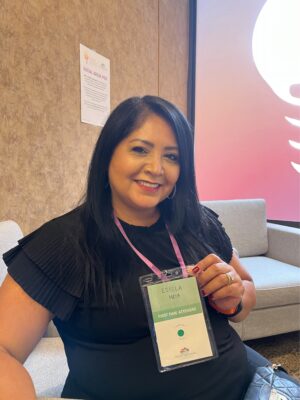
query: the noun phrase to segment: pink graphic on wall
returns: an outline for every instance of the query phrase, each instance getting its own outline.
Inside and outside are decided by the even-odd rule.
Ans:
[[[296,21],[300,13],[294,8],[300,5],[299,0],[277,0],[242,2],[231,0],[224,2],[213,0],[209,2],[198,0],[196,98],[195,151],[198,189],[201,200],[244,198],[264,198],[267,202],[267,215],[269,219],[296,221],[300,221],[300,139],[300,86],[299,69],[300,25]]]
[[[285,0],[284,4],[281,0],[268,0],[263,7],[259,15],[255,25],[252,41],[252,48],[254,60],[257,68],[262,77],[269,85],[277,96],[288,103],[296,105],[300,107],[300,51],[299,47],[300,41],[300,0]],[[285,116],[286,121],[292,125],[300,129],[300,119]],[[289,140],[290,146],[297,150],[300,150],[300,141]],[[300,174],[300,164],[291,160],[291,166]]]

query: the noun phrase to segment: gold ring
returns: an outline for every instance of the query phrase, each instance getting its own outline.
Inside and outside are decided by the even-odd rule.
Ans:
[[[227,285],[229,286],[234,282],[234,278],[232,277],[231,272],[229,272],[225,274],[227,278]]]

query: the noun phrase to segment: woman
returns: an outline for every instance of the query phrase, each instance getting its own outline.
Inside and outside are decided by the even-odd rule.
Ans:
[[[20,241],[18,246],[5,254],[4,259],[8,266],[8,275],[0,291],[0,326],[6,327],[0,334],[0,398],[35,398],[33,386],[30,378],[21,364],[30,353],[52,318],[64,342],[70,371],[61,397],[89,399],[161,399],[167,396],[175,400],[218,399],[241,400],[251,377],[245,348],[237,334],[230,326],[228,320],[241,321],[246,317],[255,304],[255,290],[252,280],[233,251],[230,241],[214,213],[198,203],[195,183],[191,129],[183,115],[170,103],[158,97],[147,96],[127,99],[113,111],[102,131],[95,148],[90,167],[85,201],[76,209],[47,223]],[[207,308],[219,355],[213,360],[174,370],[163,374],[158,371],[138,280],[140,276],[152,272],[126,242],[115,221],[119,221],[130,241],[141,253],[160,269],[178,268],[178,261],[172,247],[166,225],[177,242],[186,265],[195,265],[190,273],[195,275],[207,304]]]

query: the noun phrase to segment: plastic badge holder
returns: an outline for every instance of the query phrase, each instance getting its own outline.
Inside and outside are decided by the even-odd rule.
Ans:
[[[217,347],[216,346],[205,303],[199,291],[198,285],[195,277],[182,278],[182,272],[181,268],[173,269],[162,271],[165,279],[161,279],[155,274],[142,275],[139,279],[144,301],[154,349],[159,371],[165,372],[210,360],[218,357]]]

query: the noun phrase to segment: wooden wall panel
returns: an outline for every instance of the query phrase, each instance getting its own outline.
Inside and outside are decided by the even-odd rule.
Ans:
[[[158,94],[173,101],[185,111],[186,107],[186,86],[183,90],[187,77],[187,60],[179,58],[187,54],[187,0],[181,0],[23,0],[0,0],[0,114],[0,220],[13,219],[19,223],[25,234],[49,219],[71,209],[79,200],[84,190],[88,165],[95,142],[99,134],[99,128],[80,122],[79,46],[80,42],[111,60],[111,104],[112,108],[125,98],[135,95]],[[175,61],[177,68],[170,68]]]
[[[187,89],[188,67],[188,33],[188,0],[160,0],[159,5],[159,95],[166,98],[177,105],[187,115]]]

